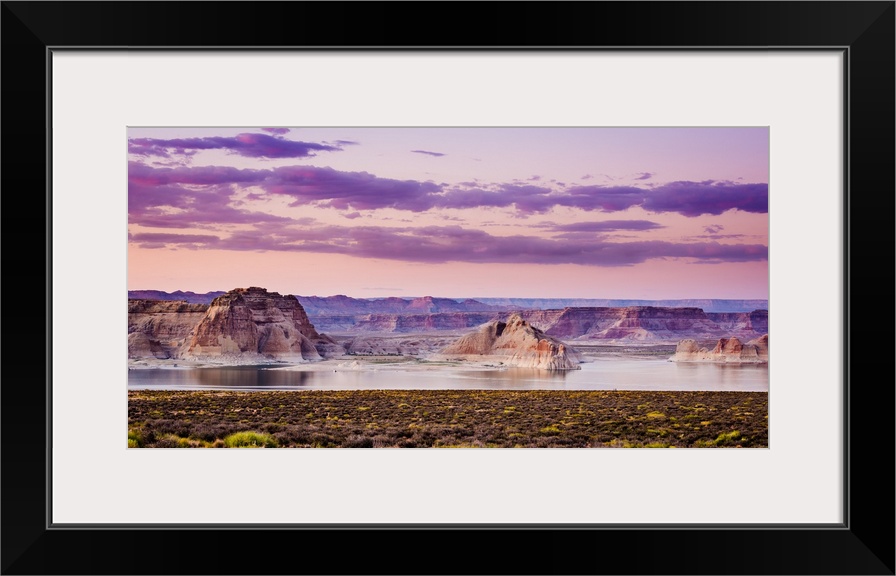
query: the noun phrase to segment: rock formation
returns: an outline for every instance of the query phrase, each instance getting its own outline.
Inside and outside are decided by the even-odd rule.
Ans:
[[[708,340],[736,336],[742,340],[752,339],[768,331],[768,314],[766,310],[731,313],[706,313],[698,308],[675,308],[643,307],[603,308],[568,308],[557,310],[515,310],[525,320],[548,335],[568,341],[592,342],[627,345],[636,344],[673,344],[685,338]],[[423,314],[404,312],[398,313],[370,313],[361,315],[331,314],[310,317],[314,324],[327,332],[343,334],[362,333],[404,334],[467,330],[502,317],[501,312],[487,311],[442,312]]]
[[[763,334],[768,332],[768,311],[764,309],[758,309],[750,312],[724,313],[707,313],[708,318],[728,334],[737,333],[745,334],[751,332],[759,334]]]
[[[599,307],[610,308],[641,307],[668,308],[698,308],[708,313],[748,312],[755,309],[768,309],[768,299],[684,299],[662,300],[620,299],[555,298],[476,298],[481,303],[508,307],[513,310],[529,310],[533,309],[550,310],[568,308],[594,308]]]
[[[767,363],[769,358],[768,351],[768,333],[759,338],[751,340],[744,344],[737,337],[723,338],[719,339],[715,347],[711,350],[705,347],[700,347],[696,340],[686,339],[679,342],[675,353],[670,360],[678,362],[712,362],[735,363]]]
[[[152,358],[165,359],[174,357],[190,336],[191,332],[205,315],[208,306],[200,304],[190,304],[185,301],[165,301],[138,299],[128,301],[128,358]]]
[[[405,299],[394,297],[375,299],[361,299],[353,298],[343,295],[326,297],[306,296],[297,297],[309,316],[381,314],[410,314],[460,312],[506,311],[506,307],[485,304],[471,299],[460,301],[448,298],[441,298],[429,296],[411,299]]]
[[[351,332],[371,332],[410,333],[440,331],[465,331],[496,319],[496,314],[489,312],[456,312],[454,313],[407,314],[370,314],[360,317],[352,328]]]
[[[719,326],[709,318],[703,310],[698,308],[667,308],[643,306],[620,308],[566,308],[547,325],[542,325],[533,317],[531,321],[542,326],[547,334],[566,339],[599,340],[611,343],[649,343],[676,342],[684,336],[695,338],[707,338],[718,337],[722,333]]]
[[[156,290],[135,290],[127,292],[129,300],[175,301],[182,301],[192,304],[202,304],[209,305],[214,298],[226,293],[222,291],[218,291],[199,294],[189,291],[182,291],[168,292]]]
[[[318,348],[338,347],[334,341],[316,331],[295,296],[289,295],[285,296],[256,287],[236,289],[214,299],[205,314],[196,327],[188,344],[184,346],[181,356],[187,358],[238,358],[242,360],[287,360],[295,362],[321,360],[321,354]]]
[[[396,356],[424,356],[436,353],[453,342],[457,338],[436,332],[431,335],[360,335],[351,339],[344,344],[346,353],[355,356],[379,356],[383,355]]]
[[[506,322],[495,321],[482,325],[479,329],[464,336],[440,352],[443,356],[452,357],[476,355],[492,357],[510,366],[556,370],[569,370],[580,369],[581,358],[577,352],[559,340],[547,335],[524,320],[517,314],[512,314]]]

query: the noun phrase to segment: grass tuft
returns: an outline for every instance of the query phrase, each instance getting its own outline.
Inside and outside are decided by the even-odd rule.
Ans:
[[[251,431],[245,431],[232,434],[224,438],[224,445],[228,448],[273,448],[278,446],[277,442],[275,438],[268,434]]]
[[[144,442],[143,435],[141,431],[136,429],[128,429],[128,448],[144,447]]]

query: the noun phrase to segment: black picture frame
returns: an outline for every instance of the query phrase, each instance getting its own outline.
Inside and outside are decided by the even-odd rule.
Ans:
[[[5,293],[3,321],[2,450],[2,573],[7,574],[239,574],[329,573],[710,574],[894,574],[894,393],[890,335],[881,332],[894,319],[894,69],[894,2],[216,2],[2,2],[2,169]],[[844,354],[845,522],[837,526],[639,526],[589,529],[542,527],[409,526],[302,530],[204,527],[50,527],[47,505],[48,440],[47,393],[51,373],[36,377],[34,367],[47,366],[51,329],[49,228],[44,220],[49,202],[49,54],[55,47],[90,49],[259,49],[282,47],[433,49],[495,48],[721,50],[802,49],[843,51],[846,55],[844,157],[844,350],[825,350],[822,354]],[[865,353],[872,342],[883,350]]]

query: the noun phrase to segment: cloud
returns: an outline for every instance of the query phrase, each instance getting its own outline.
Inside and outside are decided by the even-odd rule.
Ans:
[[[352,213],[343,214],[343,217],[349,219],[355,219],[361,217],[361,216],[360,212],[350,212]]]
[[[270,128],[261,128],[261,130],[274,134],[281,135],[291,132],[289,128],[278,127],[274,128],[268,127]]]
[[[441,157],[447,155],[443,153],[421,150],[413,150],[410,152],[414,153],[423,154],[432,156],[437,157]]]
[[[744,234],[708,234],[706,235],[699,235],[693,236],[690,238],[706,239],[710,239],[714,240],[719,239],[738,239],[748,237]]]
[[[360,143],[356,141],[346,140],[335,140],[333,143],[340,146],[351,145],[359,145]]]
[[[255,158],[298,158],[315,156],[318,151],[339,151],[339,147],[323,144],[295,141],[258,133],[243,133],[233,137],[208,137],[171,139],[137,138],[129,139],[128,144],[129,153],[140,156],[154,156],[168,158],[172,154],[181,155],[200,150],[222,149],[241,156]]]
[[[152,168],[132,161],[129,166],[128,201],[129,223],[150,227],[165,228],[217,228],[223,224],[246,224],[282,222],[290,221],[290,218],[233,207],[238,184],[255,184],[264,179],[264,172],[217,167]]]
[[[173,248],[193,250],[209,249],[214,248],[220,240],[219,236],[210,235],[188,234],[146,233],[137,233],[135,234],[129,234],[129,242],[134,244],[144,249],[150,249]]]
[[[588,180],[593,178],[594,177],[590,174],[585,174],[579,179],[584,180]]]
[[[216,243],[221,239],[217,236],[212,235],[190,234],[149,233],[135,233],[129,235],[129,239],[134,242],[169,243],[193,243],[212,244]]]
[[[370,226],[347,227],[327,225],[321,226],[284,227],[274,230],[259,225],[255,230],[234,232],[227,239],[209,235],[184,234],[134,234],[130,240],[147,248],[160,245],[244,251],[288,251],[339,254],[358,257],[426,263],[465,262],[476,263],[571,264],[612,267],[633,265],[653,259],[674,258],[689,258],[708,263],[758,261],[768,259],[768,248],[763,245],[725,245],[714,242],[692,243],[676,243],[660,241],[611,242],[589,240],[577,241],[551,239],[535,236],[493,236],[481,230],[467,229],[460,226],[427,226],[416,228],[393,228]]]
[[[686,216],[698,216],[703,214],[718,215],[732,209],[755,213],[768,213],[768,184],[738,184],[730,182],[716,182],[712,181],[696,182],[686,182],[678,181],[653,188],[645,197],[641,208],[653,212],[676,212]]]
[[[656,173],[647,172],[644,172],[637,174],[634,179],[637,180],[646,180],[651,178]]]
[[[433,207],[441,187],[435,183],[381,178],[366,172],[352,172],[338,171],[328,167],[292,166],[276,168],[268,171],[268,176],[260,185],[270,193],[292,198],[292,207],[310,203],[341,209],[365,210],[392,208],[421,212]]]
[[[560,232],[604,232],[625,230],[626,231],[643,231],[657,229],[666,227],[655,222],[643,220],[606,220],[608,221],[588,222],[579,222],[570,224],[556,225],[550,227],[554,230]]]
[[[724,229],[723,225],[716,224],[712,225],[704,226],[703,229],[706,234],[713,235],[717,234]]]
[[[471,209],[504,208],[514,209],[518,216],[547,212],[558,207],[609,213],[640,207],[647,211],[658,213],[669,212],[691,217],[707,214],[717,215],[733,209],[757,213],[767,213],[768,184],[739,184],[728,182],[676,182],[650,187],[590,185],[566,187],[559,184],[551,187],[520,183],[510,183],[452,187],[428,181],[390,179],[363,172],[346,172],[327,167],[295,165],[264,169],[243,169],[215,166],[152,167],[139,162],[129,164],[129,208],[138,213],[147,206],[165,206],[201,209],[204,199],[212,198],[217,205],[237,191],[250,186],[261,188],[266,194],[289,197],[291,206],[313,205],[353,211],[389,208],[420,213],[432,209]],[[254,199],[258,197],[258,190],[251,190]]]

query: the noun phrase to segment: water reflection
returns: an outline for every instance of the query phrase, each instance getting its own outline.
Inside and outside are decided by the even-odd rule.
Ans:
[[[701,363],[675,363],[662,359],[631,359],[609,358],[583,364],[581,370],[556,372],[517,368],[502,370],[465,370],[449,367],[441,367],[429,370],[407,370],[395,369],[381,370],[297,371],[255,366],[177,369],[145,369],[128,371],[128,387],[132,389],[201,389],[268,390],[324,389],[337,390],[372,389],[553,389],[576,390],[636,390],[767,391],[769,387],[768,365],[740,365]]]

